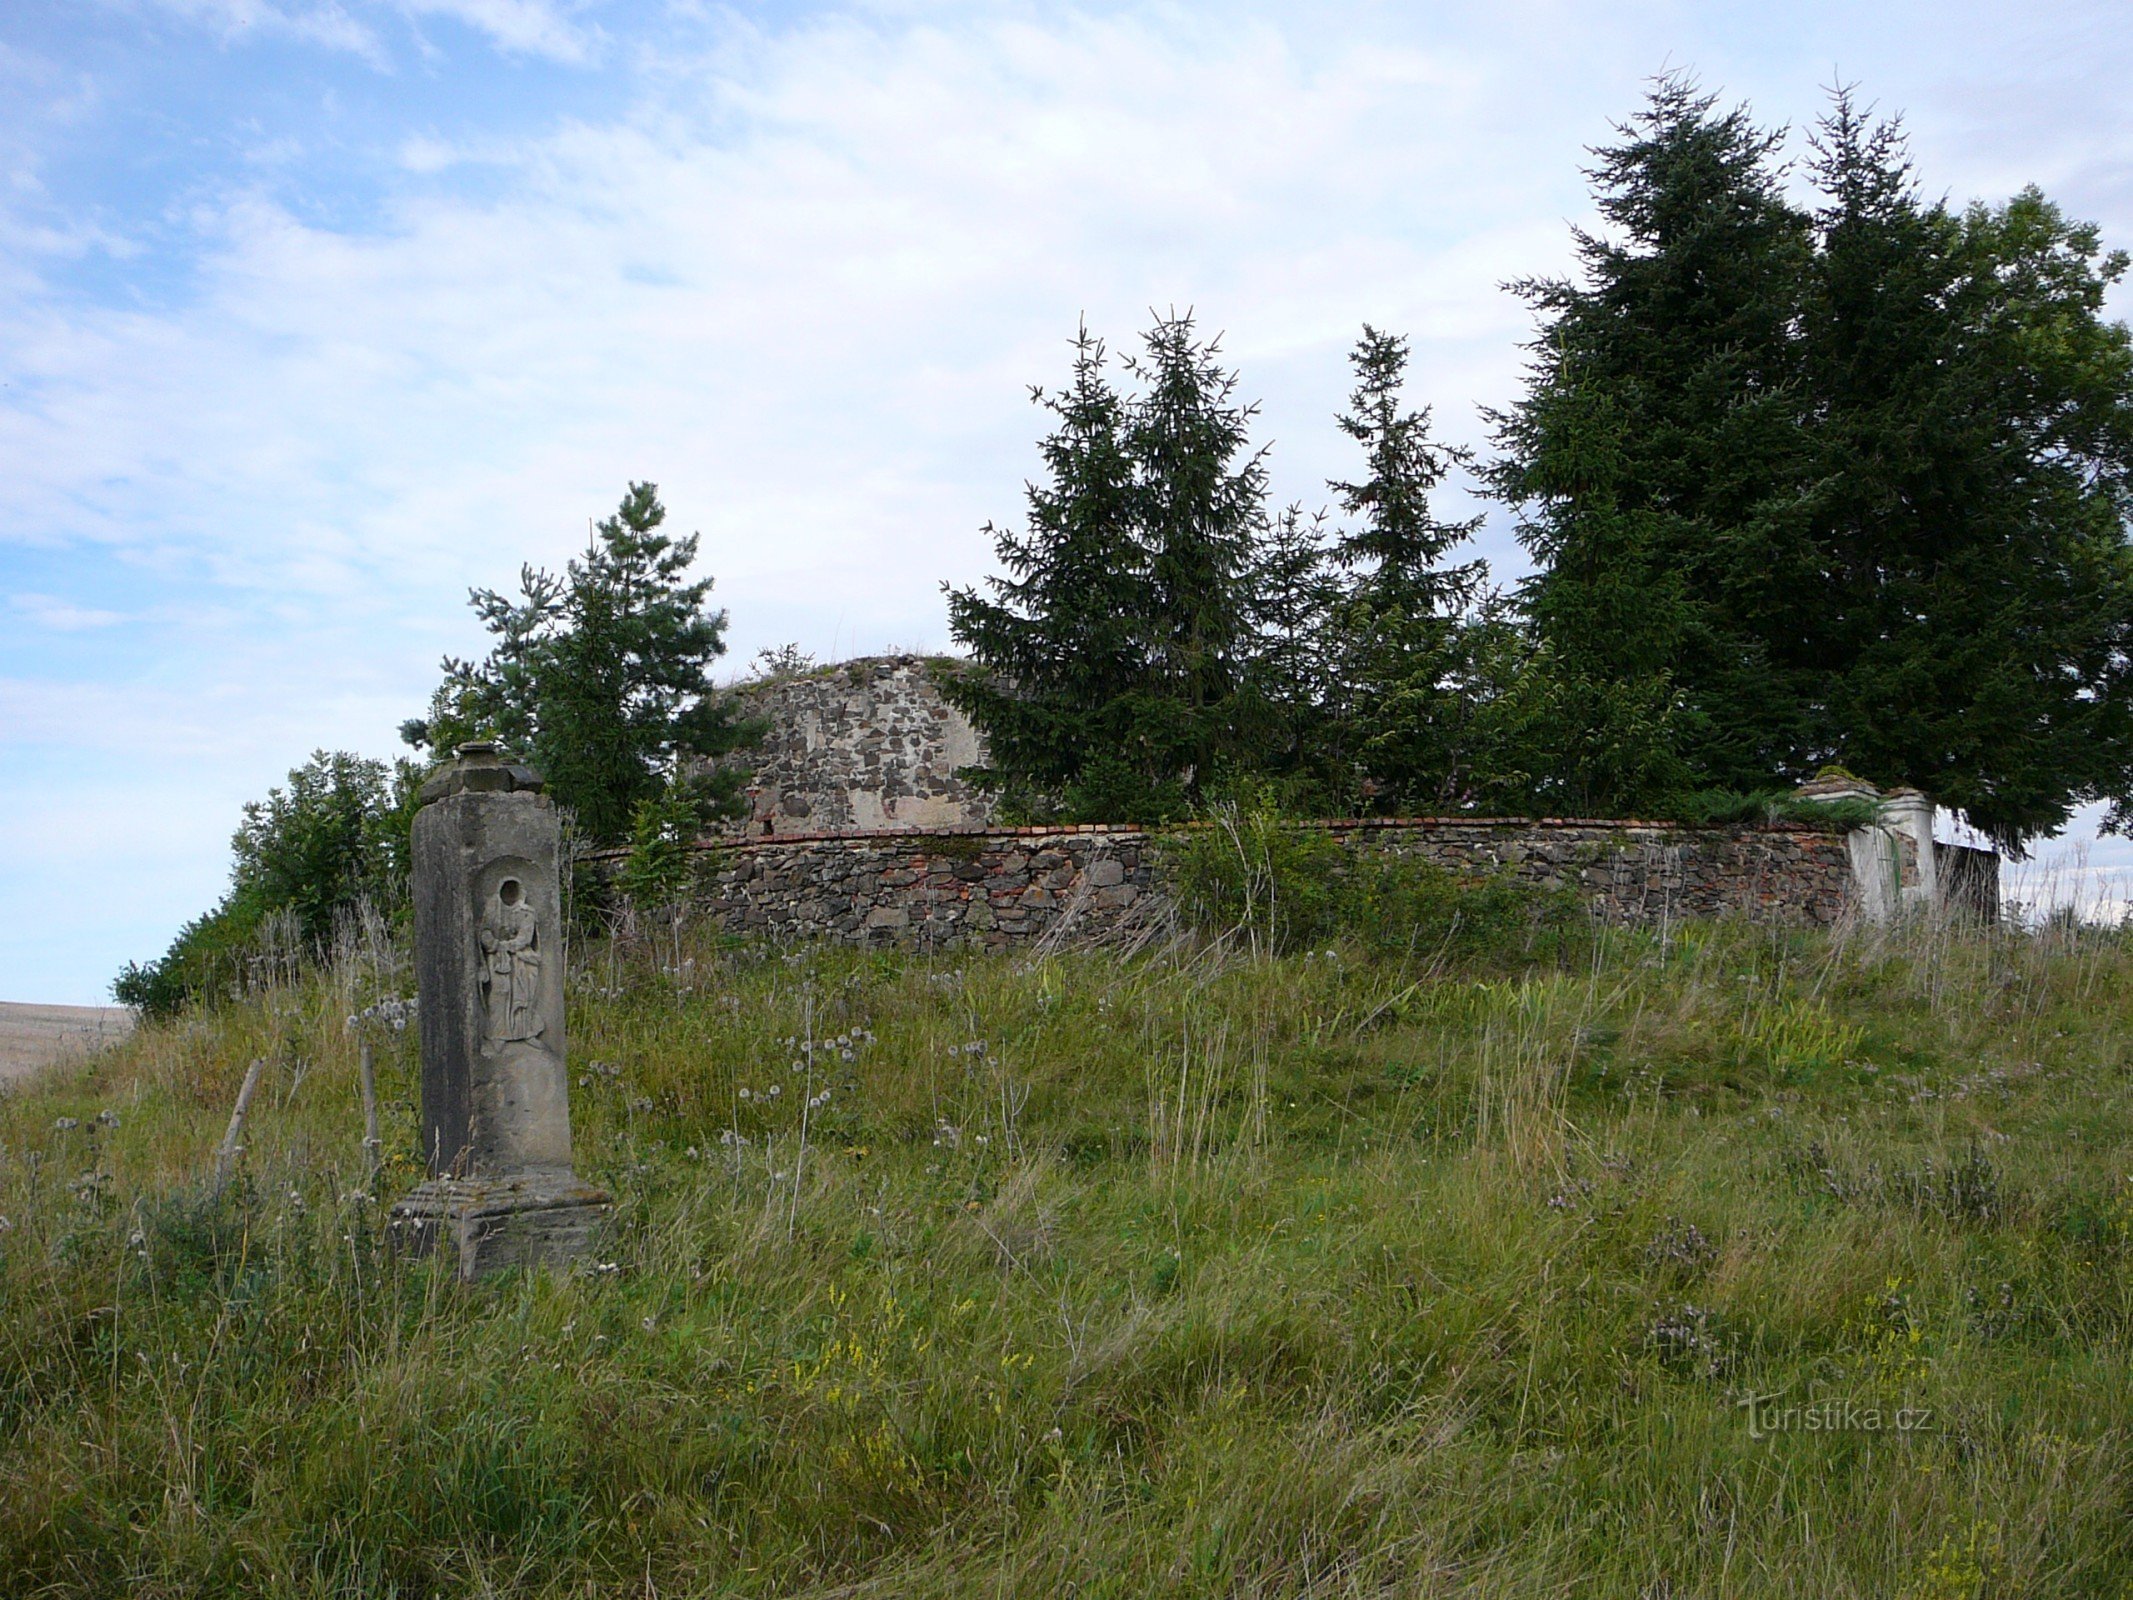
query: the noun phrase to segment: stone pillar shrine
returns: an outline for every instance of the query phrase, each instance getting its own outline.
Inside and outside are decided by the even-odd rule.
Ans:
[[[468,743],[423,786],[413,828],[413,903],[422,1071],[423,1138],[430,1177],[392,1209],[394,1238],[416,1253],[450,1250],[464,1280],[512,1265],[558,1264],[587,1249],[593,1229],[611,1208],[609,1196],[578,1181],[573,1172],[568,1109],[559,821],[538,775],[486,743]]]

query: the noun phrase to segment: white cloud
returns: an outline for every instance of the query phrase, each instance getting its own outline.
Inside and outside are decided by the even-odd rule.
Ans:
[[[334,0],[276,4],[274,0],[148,0],[152,4],[188,22],[216,32],[233,45],[260,34],[290,37],[332,50],[345,51],[380,67],[386,63],[386,53],[376,33]]]
[[[13,608],[33,626],[59,632],[74,632],[108,627],[128,619],[120,612],[82,607],[48,595],[20,592],[10,597]]]
[[[554,6],[542,0],[400,0],[411,15],[449,17],[487,36],[500,49],[508,53],[538,56],[569,64],[581,64],[593,58],[599,39],[598,31],[579,28]]]
[[[1030,420],[1017,403],[1024,381],[1057,374],[1063,340],[1083,309],[1119,340],[1156,304],[1197,303],[1243,363],[1313,354],[1330,368],[1364,314],[1458,344],[1485,336],[1502,371],[1521,317],[1493,282],[1562,243],[1555,224],[1534,226],[1511,170],[1533,140],[1480,152],[1458,146],[1400,104],[1418,88],[1471,100],[1456,65],[1358,50],[1312,67],[1267,28],[1177,42],[1132,24],[1081,22],[1044,35],[1023,24],[955,36],[836,27],[754,49],[745,82],[718,61],[677,80],[646,115],[479,153],[506,171],[503,198],[473,202],[414,186],[382,235],[326,232],[256,193],[223,209],[200,303],[177,317],[28,312],[2,339],[41,397],[0,422],[0,447],[37,522],[208,562],[231,583],[341,595],[368,564],[371,583],[456,583],[531,537],[553,554],[635,474],[660,476],[679,515],[705,523],[719,572],[792,598],[838,594],[856,608],[883,592],[880,572],[837,575],[857,546],[946,542],[942,555],[888,575],[899,628],[929,609],[933,579],[969,571],[982,517],[1010,511]],[[1390,117],[1411,126],[1372,149],[1363,125]],[[430,139],[411,166],[442,171],[454,154]]]
[[[233,46],[262,35],[296,39],[333,51],[349,53],[382,70],[391,66],[391,53],[375,22],[388,16],[413,24],[425,19],[447,19],[471,29],[504,54],[538,57],[570,65],[585,65],[596,58],[602,38],[599,29],[580,26],[570,15],[580,7],[555,5],[548,0],[354,0],[354,11],[335,0],[137,0],[215,34]]]

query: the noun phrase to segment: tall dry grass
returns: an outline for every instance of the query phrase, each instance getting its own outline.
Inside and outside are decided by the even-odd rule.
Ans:
[[[462,1287],[382,1250],[381,1208],[417,1177],[413,1037],[371,1008],[408,981],[391,941],[351,928],[336,963],[0,1100],[0,1592],[42,1595],[776,1594],[2033,1596],[2118,1593],[2133,1577],[2127,1418],[2133,1281],[2127,1046],[2133,951],[2097,928],[1798,930],[1679,923],[1657,933],[1405,959],[1345,939],[1291,958],[1233,949],[986,959],[732,948],[698,937],[576,952],[572,1102],[582,1169],[618,1196],[613,1237],[581,1271]],[[266,1062],[234,1182],[209,1180],[230,1103],[251,1061]],[[371,1187],[355,1065],[369,1030],[386,1160]],[[1810,1429],[1798,1418],[1825,1404],[1884,1414],[1882,1428]]]

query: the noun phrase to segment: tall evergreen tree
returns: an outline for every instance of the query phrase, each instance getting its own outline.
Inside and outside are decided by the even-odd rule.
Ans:
[[[1237,402],[1238,377],[1219,363],[1219,340],[1201,340],[1189,313],[1158,318],[1127,368],[1144,386],[1130,413],[1127,444],[1135,466],[1136,523],[1152,582],[1148,637],[1156,697],[1145,710],[1156,747],[1185,794],[1197,795],[1224,765],[1251,767],[1266,746],[1282,742],[1274,709],[1254,692],[1251,666],[1257,641],[1255,611],[1268,554],[1265,449],[1251,449],[1248,432],[1258,406]]]
[[[1041,446],[1048,478],[1027,488],[1028,526],[1022,533],[990,527],[1003,573],[979,589],[946,587],[952,633],[980,668],[945,691],[987,736],[992,765],[980,775],[1025,813],[1110,820],[1157,820],[1182,813],[1227,771],[1257,769],[1292,736],[1260,660],[1271,621],[1260,603],[1276,587],[1293,599],[1301,573],[1266,517],[1264,455],[1248,445],[1254,407],[1237,402],[1237,381],[1187,315],[1159,318],[1126,366],[1141,391],[1123,397],[1105,376],[1102,343],[1080,332],[1072,384],[1057,394],[1032,393],[1057,422]]]
[[[1757,128],[1742,109],[1723,113],[1678,75],[1660,81],[1617,145],[1599,151],[1591,173],[1608,233],[1576,235],[1581,276],[1519,285],[1542,317],[1526,398],[1499,422],[1498,491],[1526,510],[1520,535],[1542,566],[1528,596],[1557,666],[1602,693],[1609,684],[1580,665],[1625,653],[1659,664],[1673,685],[1664,738],[1686,768],[1656,750],[1604,760],[1616,777],[1586,785],[1594,800],[1633,809],[1668,803],[1666,792],[1640,787],[1670,771],[1696,771],[1713,783],[1759,788],[1800,739],[1796,687],[1756,620],[1783,611],[1798,578],[1772,515],[1797,488],[1803,449],[1794,318],[1808,244],[1807,220],[1785,201],[1773,155],[1782,135]],[[1648,683],[1632,695],[1640,737],[1653,730],[1659,706]],[[1652,595],[1655,605],[1596,603],[1600,587]],[[1604,497],[1589,505],[1571,485],[1598,470]],[[1559,584],[1590,590],[1583,599],[1552,595]],[[1638,643],[1611,633],[1624,625],[1648,636]],[[1612,636],[1573,636],[1569,630],[1597,626]]]
[[[1517,489],[1529,513],[1520,533],[1538,569],[1520,588],[1519,601],[1532,642],[1520,651],[1498,637],[1488,659],[1496,671],[1484,789],[1501,808],[1561,815],[1664,815],[1694,786],[1695,772],[1683,755],[1682,699],[1675,674],[1696,614],[1684,574],[1662,551],[1663,513],[1625,503],[1624,480],[1633,462],[1622,414],[1606,391],[1563,376],[1527,404],[1516,420],[1525,454],[1516,461]]]
[[[449,659],[429,717],[404,724],[403,737],[441,753],[470,736],[495,736],[535,762],[558,801],[574,809],[580,827],[592,838],[612,842],[628,835],[636,807],[662,794],[687,760],[717,757],[735,748],[751,732],[713,691],[708,668],[725,649],[726,614],[705,607],[714,580],[686,576],[698,553],[698,535],[675,539],[660,531],[666,514],[651,483],[632,483],[615,514],[595,524],[585,553],[559,575],[526,566],[516,600],[484,588],[471,591],[470,602],[497,642],[481,662]],[[713,773],[705,777],[707,804],[725,804],[737,778]]]
[[[2103,296],[2127,265],[2033,191],[1958,215],[1918,199],[1897,128],[1873,123],[1841,92],[1813,142],[1822,207],[1811,216],[1784,201],[1773,136],[1670,78],[1592,171],[1612,236],[1580,236],[1581,278],[1525,286],[1544,319],[1527,397],[1501,424],[1500,490],[1526,510],[1522,534],[1541,568],[1526,590],[1549,691],[1528,696],[1560,736],[1586,718],[1586,759],[1612,752],[1617,779],[1582,785],[1610,808],[1641,808],[1702,784],[1746,791],[1805,776],[1827,761],[1923,788],[2011,846],[2059,824],[2080,799],[2133,794],[2133,710],[2126,681],[2133,608],[2125,523],[2133,498],[2133,355],[2124,326],[2103,320]]]
[[[1329,483],[1350,523],[1339,536],[1334,555],[1347,580],[1329,618],[1336,664],[1330,685],[1334,717],[1344,730],[1347,759],[1363,777],[1371,804],[1382,810],[1443,809],[1457,805],[1470,787],[1468,739],[1475,708],[1464,637],[1465,615],[1479,597],[1486,570],[1482,562],[1449,563],[1450,552],[1473,536],[1481,519],[1445,523],[1434,516],[1430,499],[1461,457],[1431,440],[1429,410],[1405,410],[1402,399],[1408,355],[1406,340],[1366,325],[1350,357],[1356,386],[1338,426],[1362,448],[1367,471],[1360,481]]]
[[[1808,631],[1826,672],[1816,746],[1801,753],[1921,787],[2009,845],[2060,825],[2076,800],[2133,793],[2133,708],[2126,681],[2133,601],[2124,525],[2133,477],[2133,358],[2124,326],[2101,320],[2103,293],[2127,265],[2030,189],[2002,208],[1957,213],[1918,198],[1899,127],[1864,116],[1848,91],[1839,91],[1815,138],[1819,246],[1804,297],[1803,350],[1814,406],[1815,461],[1799,501],[1806,544],[1826,575]]]
[[[1137,743],[1139,709],[1152,695],[1145,622],[1155,610],[1152,576],[1138,533],[1135,471],[1128,441],[1127,403],[1108,377],[1105,346],[1082,325],[1075,338],[1072,380],[1054,394],[1033,387],[1030,399],[1054,417],[1054,428],[1039,444],[1046,479],[1026,485],[1027,531],[986,524],[1004,574],[988,580],[989,593],[944,585],[952,634],[982,670],[948,680],[943,691],[986,734],[989,762],[977,775],[1002,795],[1012,815],[1036,815],[1064,804],[1071,811],[1115,806],[1123,814],[1175,805],[1147,748]]]

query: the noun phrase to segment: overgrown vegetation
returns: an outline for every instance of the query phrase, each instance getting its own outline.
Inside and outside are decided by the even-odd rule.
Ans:
[[[575,840],[631,846],[626,888],[664,907],[687,879],[686,847],[713,816],[732,813],[744,772],[717,759],[759,736],[759,727],[714,693],[708,671],[724,650],[725,613],[707,608],[712,579],[689,577],[699,540],[667,536],[655,484],[634,483],[613,516],[594,524],[585,554],[558,575],[525,566],[518,601],[478,588],[469,600],[497,642],[479,662],[448,658],[427,715],[402,724],[403,739],[441,761],[463,742],[487,738],[536,763]],[[112,985],[115,998],[156,1018],[228,996],[264,970],[315,957],[360,910],[394,919],[407,902],[411,826],[420,783],[432,762],[386,764],[343,752],[320,752],[263,801],[248,804],[234,842],[233,888],[218,906],[183,927],[162,959],[128,964]],[[764,654],[771,672],[796,670],[806,658],[791,646]]]
[[[1023,528],[990,530],[1004,575],[949,594],[953,634],[988,674],[950,691],[990,739],[988,781],[1020,816],[1164,821],[1245,778],[1286,784],[1305,811],[1679,817],[1750,807],[1834,761],[1926,792],[2008,847],[2058,829],[2081,801],[2133,798],[2133,551],[2133,338],[2103,310],[2128,261],[2033,190],[1963,211],[1921,195],[1897,124],[1876,122],[1843,90],[1809,137],[1808,200],[1795,198],[1784,138],[1675,75],[1662,78],[1589,171],[1602,227],[1576,236],[1577,272],[1518,284],[1537,320],[1524,396],[1492,420],[1496,453],[1475,461],[1432,440],[1430,412],[1406,406],[1407,344],[1367,325],[1351,356],[1356,386],[1338,423],[1362,456],[1357,480],[1329,483],[1339,514],[1274,509],[1239,378],[1185,316],[1158,319],[1120,391],[1084,328],[1067,388],[1035,397],[1053,416]],[[1536,570],[1507,595],[1459,551],[1479,520],[1444,521],[1432,501],[1461,467],[1511,513]]]
[[[700,536],[673,537],[661,531],[667,515],[652,483],[632,483],[613,516],[594,523],[585,552],[557,574],[524,566],[517,600],[486,589],[473,590],[469,601],[496,642],[481,661],[448,658],[428,716],[402,724],[403,738],[441,760],[467,739],[494,738],[534,764],[587,839],[617,843],[643,824],[643,808],[687,802],[704,814],[730,807],[742,776],[715,761],[752,737],[752,730],[712,688],[709,669],[725,649],[726,613],[707,608],[712,578],[690,576]]]
[[[1298,824],[1271,805],[1229,802],[1215,807],[1207,825],[1170,836],[1161,847],[1182,917],[1198,932],[1258,953],[1292,954],[1333,942],[1348,942],[1375,956],[1417,958],[1432,963],[1480,960],[1529,961],[1542,954],[1570,960],[1589,948],[1590,917],[1574,891],[1543,892],[1506,876],[1470,881],[1423,861],[1347,847],[1323,829]]]
[[[379,1035],[388,1164],[367,1192],[349,1016],[410,983],[387,943],[0,1096],[0,1588],[27,1595],[1520,1595],[2089,1596],[2133,1585],[2133,1220],[2132,951],[2115,934],[1909,929],[1837,937],[1738,925],[1377,956],[1343,936],[1288,956],[1182,949],[1158,956],[924,957],[693,943],[580,948],[572,989],[573,1114],[581,1168],[618,1197],[613,1242],[580,1273],[460,1287],[382,1251],[381,1209],[418,1175],[412,1036]],[[218,1195],[203,1185],[238,1082],[255,1057],[269,1064],[236,1180]]]
[[[232,886],[218,906],[183,927],[163,957],[146,963],[129,963],[112,986],[117,1000],[155,1018],[173,1017],[188,1005],[225,998],[246,982],[322,952],[348,924],[366,914],[394,919],[407,903],[411,824],[419,772],[404,760],[391,767],[344,752],[318,752],[288,775],[287,788],[272,788],[264,801],[248,803],[233,841]]]

